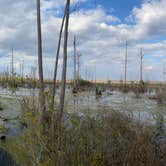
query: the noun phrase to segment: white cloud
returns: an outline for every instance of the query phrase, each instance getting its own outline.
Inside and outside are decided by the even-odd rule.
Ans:
[[[98,79],[104,78],[108,75],[114,79],[118,79],[123,77],[124,59],[125,50],[124,45],[125,39],[129,40],[129,51],[128,56],[129,60],[128,71],[130,71],[127,76],[130,78],[137,79],[139,75],[139,61],[138,57],[139,49],[143,48],[145,54],[154,58],[160,58],[160,61],[149,61],[149,59],[145,59],[145,68],[151,66],[153,69],[153,78],[157,78],[158,73],[161,66],[155,63],[165,63],[164,59],[166,58],[166,40],[162,41],[158,40],[157,42],[145,43],[144,40],[152,40],[153,42],[154,37],[166,36],[166,22],[162,20],[166,20],[166,0],[152,0],[147,2],[144,2],[140,8],[134,8],[131,15],[129,17],[131,22],[126,22],[122,23],[119,18],[106,12],[105,9],[100,6],[95,9],[84,10],[82,9],[72,13],[70,18],[69,37],[69,73],[72,73],[72,59],[71,57],[73,53],[73,37],[75,33],[79,41],[78,42],[77,50],[84,56],[81,57],[82,73],[85,73],[85,69],[88,65],[90,70],[93,74],[96,67]],[[1,61],[4,61],[3,66],[9,62],[5,60],[6,56],[10,54],[11,47],[14,47],[17,57],[21,57],[24,56],[27,65],[27,71],[37,56],[36,37],[36,28],[35,1],[10,0],[0,1],[0,18],[1,22],[0,27],[0,51]],[[65,1],[61,0],[53,1],[54,0],[45,1],[47,0],[42,0],[42,21],[43,43],[43,53],[45,60],[45,71],[52,71],[53,65],[54,60],[59,30],[62,18],[58,17],[63,10]],[[76,1],[72,1],[72,4],[75,5]],[[20,62],[20,58],[15,59]],[[86,0],[82,0],[84,3]]]
[[[166,5],[166,1],[164,0],[151,0],[149,1],[148,1],[143,4],[142,4],[141,8],[134,8],[132,14],[134,18],[136,24],[135,27],[136,36],[140,36],[146,38],[146,37],[150,38],[158,35],[166,35],[166,22],[164,21],[166,18],[166,13],[165,9]]]
[[[146,69],[144,70],[152,70],[153,68],[153,66],[148,66],[144,68]]]

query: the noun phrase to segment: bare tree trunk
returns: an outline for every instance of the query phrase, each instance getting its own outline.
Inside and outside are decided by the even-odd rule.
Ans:
[[[12,80],[14,76],[14,52],[12,47],[12,57],[11,68]]]
[[[74,46],[74,58],[73,56],[74,60],[74,89],[76,86],[76,53],[77,55],[76,46],[76,36],[74,36],[74,44],[73,42]]]
[[[81,54],[77,54],[77,82],[79,82],[80,78],[80,58],[82,55]]]
[[[143,71],[143,57],[144,57],[142,49],[141,48],[140,55],[140,82],[144,81],[143,80],[143,76],[142,78],[143,73],[142,75]]]
[[[22,62],[22,74],[21,75],[23,81],[24,75],[24,59]]]
[[[40,6],[40,0],[37,0],[37,24],[38,40],[38,64],[39,76],[40,92],[39,97],[40,95],[40,111],[42,111],[42,120],[43,118],[45,113],[44,113],[46,109],[45,107],[45,103],[44,88],[43,72],[42,52],[42,41],[41,26],[41,21]]]
[[[54,107],[54,102],[56,90],[56,83],[57,73],[59,57],[61,45],[62,34],[65,21],[66,17],[67,9],[67,3],[66,5],[63,18],[62,21],[62,22],[59,35],[58,48],[57,48],[55,64],[54,73],[53,83],[51,103],[51,109],[55,108]],[[52,143],[52,147],[55,147],[55,132],[59,133],[58,134],[58,142],[56,142],[56,147],[58,143],[59,150],[60,148],[60,143],[61,137],[60,132],[60,128],[56,128],[59,127],[57,121],[58,123],[57,115],[55,111],[54,110],[52,116],[52,120],[51,129],[52,129],[51,133]],[[57,156],[57,153],[56,152],[53,154],[55,159],[54,162],[55,165],[60,165],[59,162],[61,163],[61,160],[56,160]]]
[[[58,46],[56,56],[55,64],[54,73],[53,84],[52,93],[51,106],[53,109],[54,103],[55,94],[56,88],[56,82],[57,74],[58,64],[60,51],[61,41],[63,29],[66,15],[66,9],[65,7],[64,16],[63,17],[61,26],[59,36]]]
[[[68,30],[69,22],[70,6],[70,0],[67,0],[66,7],[66,20],[65,24],[64,37],[64,43],[63,58],[63,65],[62,74],[61,87],[60,102],[59,111],[59,115],[58,119],[61,123],[62,115],[63,117],[64,103],[65,96],[66,80],[67,64],[67,52],[68,36]]]
[[[125,78],[124,79],[125,83],[125,87],[126,87],[127,75],[127,62],[128,58],[127,60],[128,56],[127,58],[128,54],[128,44],[126,40],[126,47],[125,60]]]

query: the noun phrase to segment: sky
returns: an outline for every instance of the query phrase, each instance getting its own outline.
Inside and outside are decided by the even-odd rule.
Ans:
[[[80,59],[80,71],[82,78],[92,80],[124,80],[125,47],[126,40],[128,43],[128,55],[127,78],[129,80],[139,80],[140,56],[140,50],[143,49],[144,58],[143,61],[143,79],[146,80],[161,81],[166,80],[166,75],[163,74],[166,69],[166,0],[71,0],[71,6],[69,30],[68,55],[68,66],[67,71],[68,79],[73,78],[73,40],[75,35],[77,39],[77,52],[82,55]],[[36,4],[34,0],[6,0],[4,1],[0,1],[0,18],[1,22],[0,27],[0,72],[10,71],[11,62],[11,50],[14,49],[14,67],[16,72],[20,74],[20,66],[24,63],[24,75],[30,75],[32,66],[37,66],[37,42],[36,19]],[[65,0],[41,0],[42,33],[43,41],[43,54],[44,76],[46,78],[52,78],[58,38],[61,23],[64,10]],[[61,53],[59,63],[58,78],[60,79],[61,74],[62,58],[63,53],[61,49]]]

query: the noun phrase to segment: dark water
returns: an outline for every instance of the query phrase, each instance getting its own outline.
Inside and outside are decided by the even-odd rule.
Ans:
[[[4,151],[5,150],[0,149],[0,166],[20,166],[17,164],[16,163],[12,158],[11,155]]]

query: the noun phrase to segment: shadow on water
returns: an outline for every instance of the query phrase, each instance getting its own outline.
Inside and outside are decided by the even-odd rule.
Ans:
[[[12,158],[10,154],[1,149],[0,150],[0,166],[20,166],[17,164],[16,163]]]
[[[163,115],[160,113],[159,112],[156,116],[156,140],[159,144],[163,144],[161,143],[166,142],[166,128]]]

